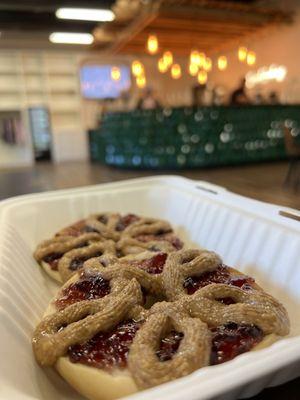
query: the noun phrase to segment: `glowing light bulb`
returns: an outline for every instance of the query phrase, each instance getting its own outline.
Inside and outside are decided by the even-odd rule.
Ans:
[[[195,50],[193,50],[192,52],[191,50],[190,57],[190,63],[192,64],[199,65],[200,63],[200,55],[199,51]]]
[[[165,73],[168,69],[168,65],[165,63],[163,58],[160,58],[158,61],[158,68],[161,73]]]
[[[131,65],[132,73],[135,77],[136,75],[136,77],[144,74],[144,67],[142,63],[140,61],[136,60],[132,62],[132,67]]]
[[[241,46],[240,48],[239,46],[238,53],[238,57],[239,61],[244,62],[245,62],[247,57],[247,53],[248,51],[246,47]]]
[[[252,65],[254,65],[256,61],[256,53],[253,51],[248,51],[247,58],[247,64],[251,66]]]
[[[206,71],[211,71],[212,67],[212,60],[208,57],[207,56],[204,62],[203,69]]]
[[[168,51],[166,51],[163,53],[163,57],[162,57],[164,62],[167,66],[168,67],[172,65],[173,61],[173,56],[172,52]]]
[[[220,56],[218,59],[218,67],[220,71],[221,69],[221,71],[226,69],[227,67],[228,62],[227,61],[227,57],[225,56]]]
[[[121,72],[119,67],[113,66],[111,69],[111,76],[112,80],[117,81],[119,81],[121,78]]]
[[[189,74],[192,76],[196,76],[198,72],[198,65],[190,63],[189,66]]]
[[[150,54],[156,54],[158,50],[158,40],[156,36],[154,35],[149,35],[147,42],[147,49]]]
[[[171,75],[173,79],[178,79],[180,78],[182,74],[180,65],[178,64],[173,64],[171,68]]]
[[[205,70],[201,70],[201,72],[200,70],[197,76],[197,79],[199,83],[200,84],[204,85],[207,81],[207,72]]]
[[[205,53],[201,52],[203,53],[199,53],[199,67],[203,67],[205,63],[206,59],[206,57]]]
[[[140,88],[144,88],[146,85],[146,77],[142,75],[140,77],[139,75],[136,79],[136,85]]]

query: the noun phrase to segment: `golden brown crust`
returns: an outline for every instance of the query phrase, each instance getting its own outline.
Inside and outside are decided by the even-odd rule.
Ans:
[[[86,260],[83,268],[85,272],[92,271],[110,282],[111,293],[100,299],[79,301],[61,310],[53,310],[52,314],[45,317],[36,329],[33,339],[33,348],[37,361],[42,365],[54,365],[66,355],[70,346],[87,341],[99,332],[109,330],[128,317],[141,322],[141,326],[134,338],[129,351],[128,360],[128,372],[134,380],[133,385],[142,390],[186,375],[201,367],[209,365],[211,348],[211,328],[233,323],[244,325],[255,325],[261,329],[265,338],[284,336],[289,332],[289,320],[285,308],[275,299],[264,291],[254,282],[245,289],[222,283],[213,283],[199,288],[194,294],[188,295],[184,287],[185,279],[216,270],[223,262],[217,254],[203,249],[174,251],[174,246],[166,240],[150,241],[139,240],[141,235],[154,235],[172,232],[170,225],[164,221],[142,218],[125,227],[120,236],[119,242],[103,241],[91,244],[85,248],[69,250],[58,263],[60,272],[67,278],[70,262],[80,256],[91,256],[100,249],[103,255]],[[178,350],[168,361],[161,361],[157,355],[160,342],[171,329],[183,334]],[[149,250],[154,243],[163,251],[167,253],[166,261],[162,273],[152,274],[143,269],[144,261],[155,256],[155,252]],[[148,310],[142,306],[143,298],[142,291],[157,297],[165,297],[166,301],[158,301]],[[70,238],[62,237],[41,245],[40,252],[49,246],[69,246]],[[101,221],[97,220],[111,230],[116,229],[117,219],[114,214]],[[227,266],[230,276],[243,276],[243,274]],[[231,299],[232,303],[228,304],[222,302],[224,298]],[[81,275],[77,274],[68,283],[74,282]],[[116,249],[127,256],[119,258]],[[106,246],[110,247],[108,251],[102,251]]]
[[[145,322],[137,333],[130,350],[128,361],[128,367],[138,387],[142,389],[154,386],[185,376],[199,368],[209,365],[211,342],[211,335],[207,325],[196,318],[191,318],[184,314],[179,313],[171,308],[162,312],[152,314]],[[160,361],[156,354],[161,339],[169,332],[172,327],[177,331],[184,334],[177,352],[172,359],[164,362]]]
[[[100,242],[92,243],[86,247],[74,249],[69,251],[59,260],[58,265],[58,271],[61,277],[63,282],[65,282],[75,273],[78,268],[74,270],[72,268],[72,262],[77,259],[85,259],[87,260],[105,254],[112,255],[112,256],[116,253],[115,244],[114,242],[110,240]]]

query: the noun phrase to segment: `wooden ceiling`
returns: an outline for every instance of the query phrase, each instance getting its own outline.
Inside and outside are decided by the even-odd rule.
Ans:
[[[290,23],[292,19],[292,12],[279,9],[280,1],[262,1],[248,0],[240,1],[234,0],[160,0],[145,2],[143,6],[137,4],[130,18],[124,22],[118,17],[115,22],[98,28],[94,31],[98,46],[102,48],[103,38],[107,38],[106,44],[110,50],[116,53],[139,54],[145,54],[146,41],[149,34],[157,34],[161,51],[168,49],[179,55],[186,55],[195,47],[209,53],[213,53],[229,47],[252,35],[283,23]],[[129,0],[118,0],[115,5],[124,7]]]

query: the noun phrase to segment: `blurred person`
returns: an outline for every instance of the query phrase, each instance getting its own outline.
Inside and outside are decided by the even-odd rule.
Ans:
[[[162,107],[161,106],[160,102],[155,97],[152,89],[151,88],[147,88],[143,93],[141,98],[139,100],[136,107],[138,109],[143,109],[147,110],[154,109]]]
[[[253,103],[256,105],[261,105],[266,103],[265,99],[264,98],[261,93],[257,92],[254,97]]]
[[[210,87],[206,84],[197,84],[197,85],[193,87],[193,105],[197,107],[202,106],[208,106],[212,105],[213,101],[213,91],[211,87]]]
[[[269,104],[274,105],[276,105],[280,104],[280,100],[277,92],[275,91],[271,91],[269,95]]]
[[[246,80],[247,79],[243,78],[240,83],[239,87],[233,91],[231,95],[231,99],[230,104],[233,105],[243,105],[250,104],[250,101],[246,93]]]

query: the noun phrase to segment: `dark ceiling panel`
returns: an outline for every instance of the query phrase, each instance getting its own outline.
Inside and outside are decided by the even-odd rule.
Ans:
[[[59,7],[88,8],[111,8],[115,1],[113,0],[86,0],[88,1],[80,0],[22,0],[5,0],[0,2],[0,9],[4,10],[24,10],[39,11],[37,10],[54,11]]]
[[[0,30],[18,30],[45,31],[49,32],[55,30],[70,32],[91,32],[98,23],[96,22],[66,20],[57,19],[54,13],[46,12],[15,11],[0,11]]]
[[[92,32],[96,25],[100,25],[99,23],[95,22],[71,20],[64,20],[56,18],[55,14],[55,10],[60,7],[97,8],[103,8],[110,9],[115,0],[98,1],[100,0],[91,1],[75,0],[68,1],[48,0],[32,1],[8,0],[6,1],[0,1],[0,30],[5,31],[35,31],[48,32],[55,31],[78,32]]]

